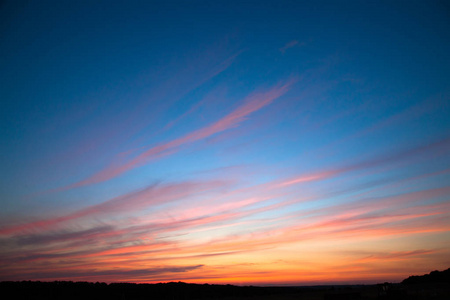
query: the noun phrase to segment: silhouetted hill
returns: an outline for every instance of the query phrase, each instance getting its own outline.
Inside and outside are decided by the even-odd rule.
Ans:
[[[412,285],[415,284],[436,283],[449,283],[450,285],[450,267],[449,269],[442,271],[433,271],[428,274],[425,274],[421,276],[411,276],[406,279],[402,281],[402,284]]]
[[[244,286],[222,285],[198,284],[189,284],[181,282],[176,282],[153,284],[115,283],[108,284],[104,283],[100,283],[61,281],[48,282],[30,281],[23,281],[21,282],[0,282],[0,289],[3,294],[11,294],[13,299],[62,299],[66,300],[79,299],[85,300],[92,299],[153,299],[172,300],[177,299],[181,300],[194,299],[219,299],[228,297],[235,298],[250,297],[268,295],[279,295],[297,292],[297,289],[292,287],[266,287]]]
[[[378,299],[390,299],[423,300],[428,299],[443,300],[450,299],[450,269],[443,271],[435,271],[422,276],[411,276],[399,284],[386,283],[375,285],[363,285],[300,287],[269,287],[202,284],[191,284],[179,282],[152,284],[117,283],[101,283],[62,281],[47,282],[33,281],[9,282],[0,282],[0,291],[2,295],[8,295],[7,299],[60,300],[89,300],[93,299],[120,300],[141,300],[145,299],[160,300],[222,299],[227,300],[305,300]]]

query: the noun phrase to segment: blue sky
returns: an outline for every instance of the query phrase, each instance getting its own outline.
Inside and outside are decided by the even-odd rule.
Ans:
[[[57,279],[152,282],[176,280],[203,282],[278,284],[324,283],[337,281],[328,270],[336,270],[344,282],[371,282],[401,279],[413,273],[448,268],[449,230],[450,105],[449,96],[450,67],[449,6],[439,1],[165,1],[6,1],[0,8],[1,140],[0,225],[2,280]],[[148,252],[131,252],[127,247],[157,248],[162,258],[148,260]],[[127,253],[119,265],[105,250]],[[42,276],[41,263],[48,265],[48,274]],[[328,251],[317,251],[322,244],[331,245]],[[29,270],[20,269],[14,262],[21,261]],[[136,266],[134,257],[140,256],[141,265]],[[342,265],[334,264],[337,255]]]

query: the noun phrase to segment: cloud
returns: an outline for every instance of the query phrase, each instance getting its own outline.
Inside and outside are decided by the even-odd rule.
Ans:
[[[173,231],[191,234],[195,233],[192,227],[201,226],[211,229],[215,223],[222,222],[226,225],[236,225],[247,228],[243,225],[239,225],[236,220],[248,214],[255,214],[264,208],[255,208],[248,211],[240,211],[241,206],[222,206],[223,210],[215,215],[194,216],[190,218],[144,223],[139,222],[135,225],[126,225],[126,222],[120,222],[120,228],[95,227],[90,230],[61,231],[54,234],[42,234],[18,236],[18,240],[23,242],[21,250],[2,255],[1,261],[6,273],[12,274],[20,273],[31,279],[64,279],[67,273],[80,280],[103,278],[100,280],[119,280],[152,279],[163,280],[166,273],[170,278],[170,271],[183,273],[184,267],[141,268],[143,265],[173,262],[177,264],[184,263],[190,268],[198,265],[191,263],[197,259],[220,259],[228,260],[232,257],[265,251],[269,253],[277,253],[276,249],[291,244],[307,245],[311,241],[350,240],[362,241],[368,239],[397,235],[411,235],[427,232],[439,232],[450,230],[446,215],[448,203],[420,205],[424,201],[448,194],[449,188],[441,188],[370,199],[359,199],[355,202],[291,213],[290,218],[267,219],[267,223],[255,230],[244,230],[231,235],[220,235],[215,239],[194,239],[190,238],[172,241],[169,237],[159,241],[155,237]],[[45,262],[48,272],[39,277],[37,270]],[[28,271],[20,270],[19,265],[10,262],[20,262],[28,267]],[[42,250],[30,248],[30,246],[43,247]],[[395,252],[390,258],[395,261]],[[153,275],[152,270],[159,273]],[[96,270],[91,272],[85,270]]]
[[[447,220],[449,203],[445,203],[429,205],[418,205],[422,202],[437,197],[448,194],[450,188],[433,189],[367,201],[348,203],[308,210],[292,214],[290,219],[284,219],[282,223],[274,222],[274,225],[262,228],[258,231],[246,232],[238,235],[226,236],[215,239],[206,244],[198,245],[199,250],[208,252],[231,251],[253,251],[269,247],[281,247],[286,244],[305,243],[312,240],[319,241],[342,239],[351,239],[363,240],[398,235],[411,235],[423,233],[442,232],[450,230],[450,225]]]
[[[382,261],[385,262],[389,260],[402,260],[409,259],[412,257],[419,257],[425,255],[435,254],[438,251],[434,250],[429,250],[431,249],[426,250],[420,249],[422,250],[404,251],[399,251],[387,252],[375,253],[368,255],[363,258],[357,260],[357,262],[378,262]]]
[[[218,188],[227,186],[228,182],[214,181],[207,181],[205,182],[185,182],[166,184],[153,184],[145,188],[119,196],[95,205],[90,206],[64,216],[26,223],[14,226],[6,227],[0,229],[0,235],[7,235],[25,231],[31,231],[47,229],[66,222],[83,218],[91,218],[95,216],[107,216],[111,214],[123,214],[128,212],[132,212],[144,209],[144,208],[161,204],[166,204],[176,200],[185,199],[191,195],[213,190]]]
[[[293,40],[291,41],[286,44],[281,48],[279,49],[281,53],[283,53],[284,54],[287,50],[296,46],[298,45],[300,46],[305,44],[303,43],[299,43],[299,41],[295,40]]]
[[[204,267],[200,264],[195,265],[179,266],[169,266],[150,268],[130,269],[124,268],[97,270],[99,269],[93,269],[75,270],[77,269],[68,270],[52,269],[44,271],[40,270],[35,272],[34,270],[23,273],[20,278],[27,278],[29,280],[58,280],[62,279],[95,281],[98,279],[109,282],[114,281],[120,281],[126,278],[132,278],[136,277],[146,279],[154,279],[159,278],[176,273],[185,273]]]
[[[187,145],[238,126],[251,114],[261,109],[286,93],[294,82],[294,79],[288,82],[277,86],[265,92],[254,92],[245,99],[243,104],[222,118],[208,126],[199,129],[189,133],[181,137],[168,142],[157,145],[146,150],[128,162],[118,166],[112,166],[101,171],[86,179],[65,188],[73,188],[105,181],[118,176],[130,170],[141,166],[153,160],[178,152],[182,146]]]
[[[375,168],[377,167],[407,162],[408,160],[415,159],[413,163],[417,163],[417,160],[426,157],[434,157],[446,154],[450,151],[450,137],[444,137],[446,138],[439,139],[423,144],[399,150],[396,150],[364,160],[355,162],[349,162],[348,164],[296,176],[284,180],[275,185],[275,186],[280,188],[307,182],[320,181],[328,179],[347,173],[369,169]]]
[[[55,277],[62,270],[83,276],[85,269],[106,270],[104,276],[116,279],[114,274],[108,275],[109,270],[125,266],[129,269],[150,270],[142,268],[142,264],[155,263],[165,264],[169,261],[178,264],[195,265],[195,258],[226,260],[243,255],[263,251],[276,253],[276,249],[285,246],[332,240],[354,240],[378,239],[396,235],[413,236],[417,234],[443,232],[449,230],[448,215],[448,203],[439,202],[450,192],[450,186],[389,195],[374,193],[353,193],[344,203],[326,202],[340,194],[304,189],[302,185],[331,178],[349,172],[407,161],[412,157],[433,156],[446,149],[449,140],[443,140],[398,151],[323,171],[318,171],[280,180],[274,180],[253,186],[230,189],[236,182],[218,180],[152,184],[146,187],[60,217],[4,228],[0,232],[10,242],[1,250],[1,267],[11,274],[25,272],[18,267],[17,261],[30,268],[29,276],[34,276],[33,268],[45,263]],[[151,272],[141,276],[139,272],[128,274],[125,269],[121,278],[152,280]],[[300,203],[320,204],[308,210],[300,206],[287,210],[282,208]],[[175,205],[172,210],[166,211],[160,205],[182,200],[183,205]],[[141,212],[148,208],[152,210],[130,218],[129,212]],[[227,193],[216,193],[225,187]],[[280,213],[274,214],[277,209]]]
[[[64,230],[64,231],[52,234],[29,234],[20,236],[16,239],[19,246],[24,246],[33,244],[45,244],[64,241],[95,238],[100,234],[107,232],[109,232],[114,229],[114,226],[106,225],[83,230],[73,231]]]

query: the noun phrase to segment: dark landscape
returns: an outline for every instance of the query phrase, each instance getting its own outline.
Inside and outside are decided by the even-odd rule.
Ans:
[[[399,283],[383,283],[372,285],[350,285],[283,287],[242,286],[207,284],[192,284],[181,282],[175,282],[152,284],[114,283],[58,281],[51,282],[29,281],[14,282],[8,281],[0,283],[1,292],[5,295],[11,295],[11,299],[142,299],[159,299],[176,300],[199,299],[299,299],[350,299],[450,299],[450,268],[443,271],[436,271],[420,276],[411,276]]]

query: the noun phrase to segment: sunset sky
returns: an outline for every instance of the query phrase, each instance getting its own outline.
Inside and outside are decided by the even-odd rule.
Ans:
[[[398,282],[407,277],[450,268],[450,5],[445,1],[52,1],[7,1],[0,4],[0,96],[1,100],[0,201],[0,280],[58,280],[150,283],[175,281],[248,285],[299,285]]]

